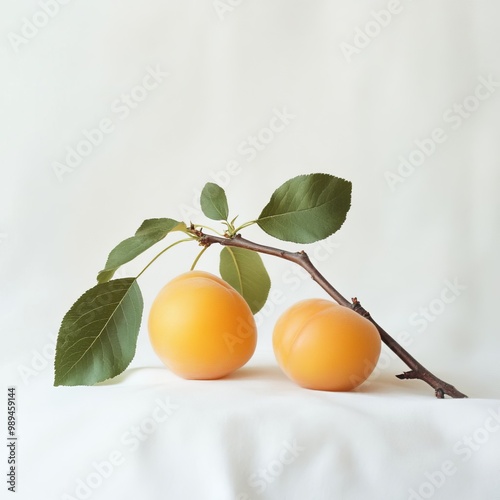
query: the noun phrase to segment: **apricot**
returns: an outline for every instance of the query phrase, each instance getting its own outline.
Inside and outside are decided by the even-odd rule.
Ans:
[[[331,391],[350,391],[365,381],[375,368],[381,349],[381,340],[377,329],[370,321],[348,308],[323,299],[307,299],[297,303],[283,313],[276,323],[273,334],[273,348],[278,364],[288,377],[301,386],[311,389]]]
[[[225,376],[247,363],[255,351],[257,337],[255,321],[249,306],[240,294],[226,282],[216,276],[204,271],[190,271],[171,280],[159,293],[152,304],[148,322],[149,336],[153,349],[165,365],[176,374],[187,379],[217,379]]]

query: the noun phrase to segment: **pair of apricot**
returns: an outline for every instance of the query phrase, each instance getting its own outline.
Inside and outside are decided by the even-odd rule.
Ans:
[[[253,315],[247,303],[239,293],[222,279],[204,271],[191,271],[173,279],[159,293],[152,305],[149,317],[149,334],[153,348],[165,365],[175,373],[187,379],[217,379],[225,376],[246,364],[256,349],[257,331]],[[378,332],[373,324],[350,309],[322,299],[306,299],[292,306],[278,320],[273,331],[273,347],[278,364],[287,376],[301,386],[312,389],[335,391],[345,391],[353,389],[365,380],[373,370],[380,354],[381,342]]]

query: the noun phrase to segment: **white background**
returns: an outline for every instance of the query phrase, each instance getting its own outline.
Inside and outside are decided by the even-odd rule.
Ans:
[[[455,498],[469,488],[467,495],[498,500],[499,434],[493,434],[466,460],[452,449],[463,436],[481,427],[490,409],[499,409],[498,259],[500,214],[497,192],[500,184],[500,42],[497,1],[251,1],[71,1],[54,9],[49,20],[37,2],[7,1],[1,17],[0,226],[2,367],[4,386],[17,384],[19,401],[19,498],[63,498],[74,493],[75,481],[91,473],[91,462],[106,457],[129,427],[150,416],[157,394],[169,394],[179,402],[178,422],[160,430],[91,494],[93,498],[136,498],[142,491],[147,498],[407,498],[449,457],[462,467],[431,493],[434,498]],[[301,298],[325,294],[307,279],[291,280],[294,266],[266,257],[276,299],[259,315],[260,335],[256,356],[239,374],[223,382],[185,383],[162,369],[150,346],[144,321],[130,374],[110,385],[83,389],[52,388],[51,345],[63,315],[81,293],[92,286],[113,245],[133,234],[145,218],[164,217],[205,222],[192,202],[207,180],[224,184],[232,213],[243,221],[257,217],[274,189],[291,176],[324,171],[353,181],[352,207],[344,226],[326,245],[304,247],[271,240],[257,228],[249,228],[246,237],[292,249],[306,249],[325,276],[347,297],[356,296],[393,335],[408,333],[411,353],[474,400],[437,402],[421,382],[399,382],[392,376],[405,368],[397,359],[384,364],[369,385],[352,394],[332,395],[296,389],[277,369],[271,351],[271,332],[278,314]],[[188,269],[198,250],[194,245],[171,251],[141,278],[146,314],[155,294],[170,278]],[[280,454],[283,441],[297,439],[307,449],[260,493],[247,478]],[[386,177],[438,127],[446,137],[425,160],[391,189]],[[76,167],[61,173],[69,148],[74,148],[105,118],[114,128]],[[242,153],[246,141],[267,127],[278,109],[295,117],[256,154]],[[142,93],[136,87],[153,67],[166,74],[154,89]],[[154,249],[124,268],[122,275],[135,275],[156,254]],[[461,290],[449,305],[438,302],[448,282],[460,284]],[[217,273],[217,247],[204,256],[198,267]],[[497,82],[481,102],[471,99],[482,79]],[[142,99],[126,112],[120,101],[133,92]],[[455,104],[476,107],[460,119]],[[437,313],[424,322],[421,310],[430,306]],[[391,18],[376,16],[391,5]],[[46,25],[29,29],[26,19]],[[331,434],[334,425],[344,427],[340,435]],[[239,173],[227,175],[228,163]]]

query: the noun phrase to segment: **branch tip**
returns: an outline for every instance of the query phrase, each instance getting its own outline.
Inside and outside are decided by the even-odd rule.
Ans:
[[[419,378],[419,375],[413,370],[409,370],[411,371],[403,372],[402,374],[396,375],[397,378],[401,380],[412,379]]]

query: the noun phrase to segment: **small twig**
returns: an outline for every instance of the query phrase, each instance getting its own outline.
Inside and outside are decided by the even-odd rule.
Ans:
[[[377,329],[383,342],[409,367],[410,371],[395,376],[400,379],[420,379],[432,387],[435,391],[436,397],[442,399],[446,395],[455,398],[466,398],[467,396],[456,389],[451,385],[439,379],[422,365],[392,337],[371,317],[370,313],[363,308],[357,298],[353,298],[352,302],[348,300],[334,288],[312,263],[305,251],[291,252],[253,242],[245,239],[238,235],[231,238],[227,238],[206,234],[199,230],[192,228],[191,232],[198,238],[201,245],[208,246],[215,243],[225,246],[237,247],[254,251],[260,253],[275,256],[292,262],[300,266],[309,273],[313,280],[321,286],[338,304],[350,308],[373,323]]]

